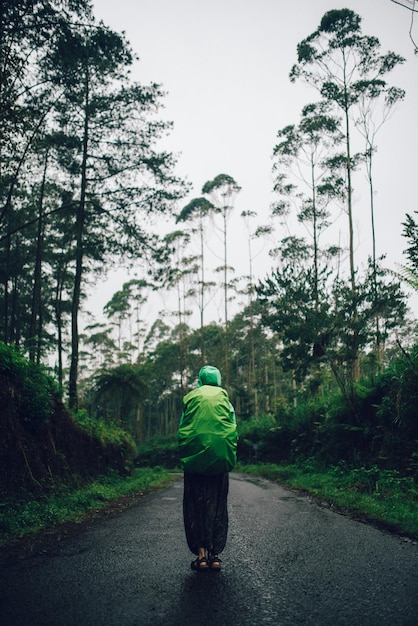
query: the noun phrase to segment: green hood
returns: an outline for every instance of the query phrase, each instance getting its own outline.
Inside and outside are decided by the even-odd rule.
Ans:
[[[213,366],[207,365],[202,367],[199,373],[198,378],[198,382],[197,386],[200,387],[204,385],[218,386],[219,388],[221,385],[221,375],[218,369]]]

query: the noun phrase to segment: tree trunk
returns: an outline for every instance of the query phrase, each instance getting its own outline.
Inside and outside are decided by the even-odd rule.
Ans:
[[[372,171],[373,161],[373,147],[370,141],[367,153],[368,157],[367,166],[367,170],[369,183],[370,199],[371,224],[372,238],[372,268],[373,276],[372,276],[374,304],[377,305],[377,270],[376,247],[375,217],[374,202],[373,169]],[[382,356],[382,352],[380,328],[380,319],[376,305],[375,322],[375,349],[377,372],[379,373],[381,369]]]
[[[225,206],[223,213],[223,218],[224,226],[223,230],[224,248],[224,305],[225,327],[225,344],[224,342],[225,350],[225,382],[227,389],[229,386],[229,336],[228,313],[228,280],[227,269],[228,271],[227,262],[227,217],[226,212],[227,210]]]
[[[356,298],[357,294],[355,274],[354,249],[354,233],[352,207],[353,195],[352,180],[351,144],[349,110],[349,100],[346,83],[345,70],[344,73],[344,108],[346,135],[346,161],[347,183],[347,208],[349,224],[349,249],[350,271],[351,292],[353,301],[354,309],[353,317],[355,324],[357,319],[357,311]],[[358,355],[357,339],[355,337],[353,348],[353,355],[351,365],[351,386],[360,379],[360,365]]]
[[[81,284],[83,272],[84,242],[84,229],[86,205],[87,173],[87,156],[89,132],[89,83],[88,72],[86,69],[85,90],[86,88],[84,116],[83,151],[82,159],[81,176],[81,190],[76,219],[76,264],[73,293],[71,315],[71,357],[69,383],[69,407],[77,411],[78,405],[77,385],[78,373],[79,347],[78,315],[79,313],[81,294]]]
[[[57,334],[57,347],[58,369],[58,382],[60,393],[63,389],[63,333],[62,310],[62,298],[64,277],[64,271],[60,272],[58,269],[57,281],[55,293],[55,310]]]
[[[11,262],[11,209],[10,198],[8,198],[2,217],[4,217],[6,221],[7,234],[5,247],[6,245],[4,264],[4,275],[3,286],[4,290],[3,307],[3,339],[5,343],[8,343],[10,338],[9,335],[9,289]]]
[[[312,195],[313,226],[313,234],[314,256],[314,299],[316,312],[319,308],[319,295],[318,297],[319,290],[318,286],[319,278],[318,280],[319,272],[319,261],[318,257],[319,255],[318,232],[316,198],[315,166],[315,160],[313,154],[311,154],[311,173]]]
[[[35,261],[32,300],[32,305],[29,335],[30,346],[29,347],[29,356],[30,360],[34,361],[36,356],[40,354],[42,327],[40,322],[41,304],[41,284],[44,228],[43,221],[43,205],[45,190],[46,177],[48,162],[48,150],[45,156],[44,170],[41,185],[38,209],[38,216],[37,239]]]
[[[201,258],[201,281],[200,304],[200,332],[201,354],[201,365],[204,366],[205,362],[205,355],[204,332],[204,319],[205,297],[205,286],[204,282],[205,278],[204,263],[204,249],[203,226],[203,220],[201,216],[200,223],[200,236]]]

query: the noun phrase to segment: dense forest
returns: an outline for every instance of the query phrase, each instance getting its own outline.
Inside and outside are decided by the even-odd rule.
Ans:
[[[391,71],[406,61],[398,53],[382,50],[378,38],[362,32],[361,17],[349,9],[328,11],[319,21],[318,28],[295,46],[295,64],[289,68],[290,80],[311,86],[312,100],[302,108],[297,121],[278,129],[272,144],[275,201],[268,226],[258,226],[256,213],[242,212],[248,240],[237,242],[229,229],[229,218],[239,205],[240,182],[225,172],[206,182],[197,198],[188,199],[189,184],[176,174],[176,156],[160,147],[172,126],[159,117],[164,97],[162,85],[134,83],[130,71],[137,58],[125,36],[95,19],[89,0],[6,0],[1,3],[0,82],[0,290],[1,376],[3,463],[21,454],[27,473],[32,466],[25,454],[29,444],[24,432],[52,422],[52,405],[70,413],[79,424],[107,422],[127,433],[123,466],[133,461],[132,446],[176,433],[183,395],[192,387],[203,363],[219,366],[241,425],[240,451],[243,460],[256,453],[271,461],[316,456],[328,462],[376,463],[418,476],[418,353],[416,322],[408,311],[408,292],[418,288],[418,221],[413,209],[400,220],[405,242],[405,266],[390,269],[376,252],[375,161],[377,132],[406,94],[390,81]],[[103,324],[80,325],[89,287],[113,266],[140,267],[139,278],[127,280],[105,305]],[[369,201],[361,210],[370,216],[371,245],[366,268],[358,262],[354,221],[356,180],[367,180]],[[272,243],[264,278],[234,275],[229,263],[231,245],[245,248],[251,269],[256,239]],[[155,291],[164,291],[177,303],[170,319],[143,320],[143,306]],[[222,258],[215,274],[207,273],[211,232],[216,231],[221,240]],[[206,311],[215,291],[222,300],[222,321],[208,323]],[[271,225],[283,222],[304,226],[304,238],[299,228],[275,241]],[[40,413],[29,401],[14,401],[21,389],[27,397],[49,398]],[[339,214],[344,213],[346,248],[332,225]],[[157,221],[163,218],[173,226],[161,235]],[[74,428],[63,416],[56,431]],[[10,382],[24,370],[24,385]],[[82,440],[91,452],[96,444]]]

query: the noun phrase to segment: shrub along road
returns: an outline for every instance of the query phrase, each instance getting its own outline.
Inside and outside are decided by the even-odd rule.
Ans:
[[[52,626],[115,625],[158,625],[213,624],[233,626],[269,624],[279,625],[354,626],[416,626],[418,611],[418,544],[392,535],[319,506],[306,497],[264,480],[232,473],[229,503],[230,525],[228,544],[223,556],[223,571],[199,573],[190,570],[191,557],[184,539],[182,520],[182,480],[163,492],[148,496],[130,509],[86,528],[79,534],[62,540],[42,552],[3,567],[0,573],[0,620],[3,626],[32,625]]]

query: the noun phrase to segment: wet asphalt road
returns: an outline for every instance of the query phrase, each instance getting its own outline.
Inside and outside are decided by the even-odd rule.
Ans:
[[[192,572],[182,524],[182,480],[164,492],[147,497],[133,508],[90,527],[77,536],[65,539],[46,552],[28,558],[0,571],[0,625],[5,626],[163,625],[167,626],[213,624],[220,626],[272,625],[359,626],[418,626],[418,545],[317,506],[305,496],[293,493],[266,481],[232,474],[229,500],[230,528],[228,543],[223,555],[223,572]]]

